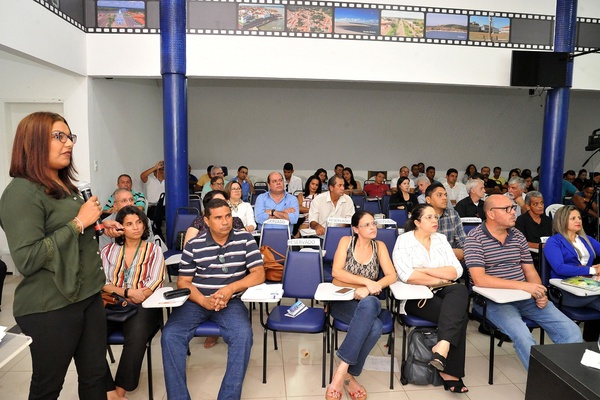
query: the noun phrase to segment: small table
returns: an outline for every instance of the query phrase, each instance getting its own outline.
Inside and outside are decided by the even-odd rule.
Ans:
[[[562,290],[581,297],[590,296],[595,296],[600,295],[600,291],[595,291],[583,289],[573,286],[564,284],[560,278],[554,278],[549,280],[550,284]]]
[[[390,285],[390,289],[394,297],[398,300],[413,300],[428,299],[433,298],[433,293],[427,286],[421,285],[417,285],[405,283],[401,281],[397,281]]]
[[[586,343],[537,345],[532,346],[527,381],[525,400],[560,400],[567,399],[571,400],[588,399],[600,400],[600,370],[582,365],[580,361],[586,349],[598,352],[598,345],[594,342],[584,342]]]
[[[25,335],[19,334],[7,333],[0,342],[0,369],[20,353],[27,348],[32,341],[31,337]]]
[[[526,300],[531,298],[531,294],[523,290],[515,289],[492,288],[473,286],[472,290],[477,293],[497,303],[510,303],[510,302]]]
[[[189,297],[189,295],[179,297],[172,299],[165,299],[163,295],[166,292],[174,290],[172,287],[161,287],[163,288],[156,289],[152,295],[145,300],[142,304],[142,308],[160,308],[175,307],[179,307],[184,304]]]
[[[354,299],[354,290],[344,294],[336,294],[335,292],[345,287],[337,286],[331,283],[325,283],[327,282],[319,284],[316,291],[314,295],[314,299],[320,301],[345,301]]]

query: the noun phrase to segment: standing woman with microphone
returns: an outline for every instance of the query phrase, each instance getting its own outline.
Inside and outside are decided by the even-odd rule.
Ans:
[[[71,131],[65,119],[58,114],[47,112],[37,112],[27,116],[19,123],[14,140],[9,175],[14,178],[5,189],[0,200],[0,226],[5,230],[11,255],[23,279],[15,290],[13,310],[16,321],[23,333],[33,338],[31,346],[32,370],[29,399],[55,399],[59,396],[69,364],[73,358],[77,368],[79,398],[89,400],[107,400],[106,373],[106,319],[100,292],[106,280],[104,273],[93,226],[100,216],[101,207],[97,197],[93,196],[84,202],[73,183],[76,171],[72,159],[73,148],[77,138]],[[110,236],[117,236],[118,223],[109,221],[105,232]],[[108,399],[119,399],[113,387],[108,394]]]

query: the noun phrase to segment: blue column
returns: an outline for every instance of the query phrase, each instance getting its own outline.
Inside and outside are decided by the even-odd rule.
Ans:
[[[570,89],[572,81],[572,62],[568,62],[567,87],[553,88],[547,92],[542,144],[540,180],[540,190],[544,197],[546,204],[562,203],[562,177],[564,166],[567,132],[567,128],[570,94]],[[576,27],[577,0],[557,0],[554,51],[559,52],[573,52],[575,39]]]
[[[174,217],[178,208],[188,206],[188,164],[187,101],[186,58],[186,0],[160,1],[161,73],[163,80],[163,116],[166,206],[167,244],[172,243]]]

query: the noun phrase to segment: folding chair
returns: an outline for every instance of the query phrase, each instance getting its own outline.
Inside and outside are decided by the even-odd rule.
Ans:
[[[307,299],[313,300],[317,287],[323,280],[322,262],[320,248],[318,239],[290,239],[287,243],[288,250],[286,254],[282,281],[284,296],[288,298]],[[288,306],[275,306],[268,316],[265,323],[263,319],[263,304],[260,303],[261,323],[264,329],[263,344],[263,383],[266,383],[267,353],[267,343],[268,331],[279,332],[309,333],[311,334],[322,333],[322,387],[325,388],[326,354],[326,343],[328,328],[326,322],[324,309],[319,307],[309,307],[306,311],[294,318],[285,316]],[[292,251],[293,246],[306,246],[311,240],[319,251]],[[277,342],[274,340],[275,350],[277,350]]]

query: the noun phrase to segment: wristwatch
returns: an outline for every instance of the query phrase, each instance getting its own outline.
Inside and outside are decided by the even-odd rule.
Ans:
[[[271,212],[271,216],[274,216],[274,211],[276,210],[272,209]]]
[[[124,291],[124,297],[127,298],[128,298],[128,294],[129,288],[126,288]]]

